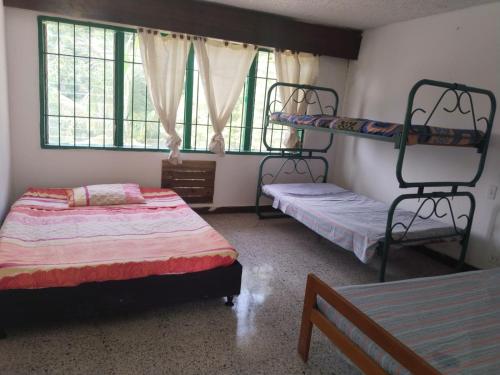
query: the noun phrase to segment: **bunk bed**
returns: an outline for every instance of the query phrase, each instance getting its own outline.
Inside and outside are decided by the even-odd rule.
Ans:
[[[414,85],[409,94],[404,123],[400,124],[364,119],[337,116],[338,96],[334,89],[305,85],[277,82],[268,89],[263,128],[263,142],[270,154],[261,161],[259,168],[256,201],[256,212],[260,219],[288,215],[301,222],[320,235],[340,246],[355,253],[362,262],[369,262],[377,251],[382,257],[378,279],[383,282],[390,248],[418,244],[426,244],[444,241],[458,241],[461,247],[456,268],[461,269],[465,260],[475,208],[475,197],[470,191],[459,191],[459,188],[470,188],[475,186],[483,171],[496,109],[496,99],[491,91],[459,84],[428,80],[420,80]],[[324,155],[332,147],[334,135],[352,136],[393,143],[398,155],[396,166],[396,177],[400,188],[417,190],[397,196],[390,205],[385,204],[327,183],[328,161]],[[477,168],[472,178],[465,181],[409,181],[402,176],[407,147],[415,145],[426,147],[457,147],[477,150],[479,157]],[[276,126],[296,128],[300,141],[295,148],[277,147],[269,141],[269,136]],[[469,129],[444,127],[434,125],[436,118],[442,121],[442,116],[437,116],[438,111],[467,119],[471,125]],[[327,134],[324,146],[311,148],[304,145],[304,135],[309,131]],[[430,88],[437,97],[430,106],[418,106],[416,102],[417,93]],[[261,197],[272,198],[274,208],[283,214],[262,212]],[[469,210],[457,216],[453,203],[456,198],[467,200]],[[306,114],[286,113],[290,103],[305,104]],[[291,175],[300,175],[306,183],[282,183],[282,179],[289,179]],[[477,116],[475,105],[477,100],[488,104],[482,106],[485,116]],[[277,91],[285,86],[289,95],[279,101]],[[416,209],[411,211],[400,208],[411,203]]]

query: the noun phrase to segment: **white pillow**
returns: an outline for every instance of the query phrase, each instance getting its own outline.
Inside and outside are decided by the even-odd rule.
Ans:
[[[321,196],[332,195],[340,193],[345,191],[345,189],[330,183],[291,183],[287,184],[272,184],[264,185],[263,190],[264,193],[273,197],[285,195],[302,196]]]

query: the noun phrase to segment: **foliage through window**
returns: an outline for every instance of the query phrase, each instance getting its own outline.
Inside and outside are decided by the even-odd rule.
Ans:
[[[114,31],[101,28],[53,22],[46,22],[43,27],[44,45],[45,103],[44,110],[46,130],[46,143],[52,145],[95,146],[113,146],[114,98],[113,92],[114,74]]]
[[[160,123],[149,95],[142,65],[137,33],[132,29],[39,16],[41,123],[42,147],[69,148],[105,148],[140,150],[166,150],[166,134]],[[265,97],[268,89],[276,80],[274,55],[270,50],[259,49],[245,82],[244,87],[223,134],[225,139],[227,152],[266,152],[262,142],[262,127],[265,108]],[[186,69],[185,87],[177,115],[177,130],[183,141],[182,151],[207,151],[213,131],[193,48],[191,48]],[[272,128],[269,141],[274,145],[282,144],[284,136],[283,127]]]

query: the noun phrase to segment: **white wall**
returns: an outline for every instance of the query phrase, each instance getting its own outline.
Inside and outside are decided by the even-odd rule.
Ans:
[[[0,5],[0,224],[7,210],[9,201],[11,184],[10,157],[9,125],[8,106],[7,95],[8,97],[7,83],[5,34],[4,7]]]
[[[428,17],[369,30],[364,33],[359,59],[350,63],[344,114],[353,117],[363,117],[400,122],[404,120],[408,91],[417,80],[424,78],[463,83],[492,90],[500,101],[500,21],[500,2]],[[397,188],[395,173],[396,152],[391,144],[339,136],[336,143],[336,161],[332,176],[338,183],[369,196],[388,202],[404,191]],[[493,256],[500,260],[500,193],[495,200],[487,200],[487,190],[491,185],[500,186],[500,114],[497,113],[488,157],[484,173],[476,188],[472,190],[477,200],[476,212],[467,262],[480,267],[494,266]],[[466,170],[470,175],[477,157],[474,153],[462,150],[420,146],[411,146],[409,152],[408,176],[429,180],[442,177],[443,173],[453,179],[464,176]]]
[[[159,186],[161,160],[166,156],[157,152],[131,152],[80,150],[45,150],[40,148],[38,76],[37,13],[13,8],[6,8],[6,32],[8,56],[9,93],[11,116],[13,176],[13,198],[19,196],[28,186],[75,186],[83,184],[128,181],[134,181],[143,185]],[[222,158],[209,154],[183,154],[184,159],[217,160],[217,170],[214,202],[214,206],[241,206],[254,205],[258,166],[262,156],[227,155]],[[321,57],[319,84],[335,88],[342,99],[347,69],[347,60]]]

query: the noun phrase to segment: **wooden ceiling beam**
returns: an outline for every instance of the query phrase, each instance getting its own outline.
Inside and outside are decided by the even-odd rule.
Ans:
[[[3,0],[6,6],[52,13],[77,18],[124,24],[190,34],[283,49],[314,53],[349,59],[357,59],[361,40],[361,31],[311,24],[294,20],[283,16],[213,3],[192,0],[43,0]]]

